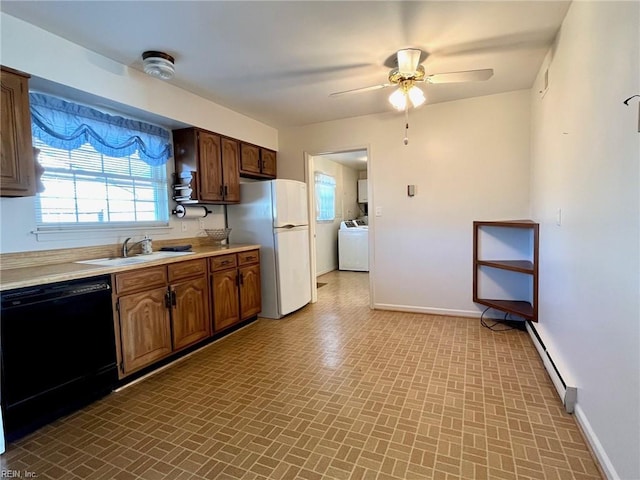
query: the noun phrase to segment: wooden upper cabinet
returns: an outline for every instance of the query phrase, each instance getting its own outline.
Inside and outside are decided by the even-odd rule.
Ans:
[[[214,133],[195,128],[173,130],[173,135],[175,151],[175,170],[177,174],[196,172],[197,179],[195,197],[192,192],[192,198],[203,203],[227,204],[240,202],[239,172],[239,147],[238,142]]]
[[[241,145],[241,157],[240,170],[242,174],[261,174],[260,165],[260,148],[254,145],[243,143]]]
[[[276,152],[247,143],[241,143],[240,170],[240,175],[253,178],[276,178]]]
[[[276,156],[276,152],[271,150],[261,149],[261,161],[262,173],[266,176],[276,178],[277,171]]]
[[[196,169],[199,173],[199,185],[198,199],[202,201],[224,201],[223,188],[223,174],[221,156],[221,137],[201,130],[198,134],[198,162]]]
[[[28,91],[28,75],[2,66],[1,73],[1,126],[0,130],[1,142],[0,187],[0,196],[16,197],[21,196],[34,196],[36,191],[35,170],[35,163],[32,145],[32,137]]]
[[[239,147],[239,143],[235,140],[222,137],[222,161],[223,183],[223,198],[226,203],[240,203],[240,189],[239,158],[240,154]]]

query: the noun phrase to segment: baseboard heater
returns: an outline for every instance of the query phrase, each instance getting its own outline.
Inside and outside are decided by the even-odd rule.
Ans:
[[[526,327],[532,340],[555,387],[562,401],[566,411],[573,414],[577,398],[577,387],[567,385],[561,374],[557,368],[540,337],[535,329],[530,322],[526,321]]]

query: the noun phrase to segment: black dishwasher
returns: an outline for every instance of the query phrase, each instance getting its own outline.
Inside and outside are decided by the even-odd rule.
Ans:
[[[112,391],[117,381],[117,374],[110,276],[91,277],[91,278],[6,291],[1,293],[0,341],[2,378],[0,395],[6,438],[13,440]]]

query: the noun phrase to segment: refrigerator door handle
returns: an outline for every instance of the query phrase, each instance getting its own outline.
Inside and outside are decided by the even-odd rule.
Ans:
[[[286,224],[284,225],[283,225],[279,228],[291,229],[296,227],[298,225],[292,224]]]

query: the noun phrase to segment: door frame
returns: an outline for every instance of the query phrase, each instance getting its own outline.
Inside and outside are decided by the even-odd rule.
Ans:
[[[314,158],[319,156],[331,154],[350,152],[357,150],[361,150],[366,151],[367,159],[367,184],[369,231],[368,239],[369,253],[369,306],[373,309],[374,291],[374,282],[370,280],[374,277],[375,266],[374,255],[375,236],[373,233],[375,224],[372,207],[374,200],[372,174],[372,157],[370,145],[368,145],[345,148],[338,148],[325,150],[317,152],[312,152],[304,151],[305,180],[307,184],[309,219],[309,247],[311,279],[311,303],[316,303],[318,299],[317,282],[316,278],[317,274],[316,263],[316,227],[315,214],[316,210],[315,191],[315,165]]]

